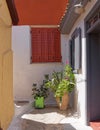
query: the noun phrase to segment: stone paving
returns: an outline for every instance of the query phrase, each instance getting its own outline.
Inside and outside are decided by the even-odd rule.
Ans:
[[[47,107],[43,109],[34,109],[30,112],[26,112],[19,115],[15,116],[9,128],[7,129],[10,130],[92,130],[92,128],[88,126],[82,125],[82,123],[80,123],[77,117],[77,115],[76,117],[70,109],[69,109],[66,111],[62,111],[60,110],[56,107]]]

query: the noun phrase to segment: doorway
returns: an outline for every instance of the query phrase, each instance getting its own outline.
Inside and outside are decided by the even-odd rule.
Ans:
[[[87,93],[88,103],[87,101],[88,105],[87,103],[88,107],[88,114],[89,122],[91,121],[100,120],[100,31],[96,31],[96,30],[95,28],[95,32],[90,32],[92,33],[88,34],[88,40],[87,55],[88,53],[87,61],[88,59],[87,66]]]
[[[95,121],[100,121],[100,1],[98,0],[94,6],[85,19],[86,35],[86,42],[87,63],[87,123],[90,124],[90,122]]]

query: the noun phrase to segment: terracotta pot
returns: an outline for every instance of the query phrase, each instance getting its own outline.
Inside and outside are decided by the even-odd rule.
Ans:
[[[66,110],[68,106],[69,100],[69,98],[68,93],[64,93],[64,94],[61,99],[58,97],[56,97],[56,99],[58,106],[59,106],[60,110]]]

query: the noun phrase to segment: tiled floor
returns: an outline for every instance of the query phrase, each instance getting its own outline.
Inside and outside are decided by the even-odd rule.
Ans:
[[[92,128],[88,126],[83,125],[81,122],[80,123],[76,114],[72,114],[74,113],[69,109],[66,111],[62,111],[58,109],[60,108],[54,107],[47,107],[43,109],[32,109],[32,110],[30,113],[29,111],[25,112],[26,107],[24,106],[22,106],[22,108],[18,107],[20,106],[15,106],[16,108],[16,113],[14,118],[11,124],[8,129],[9,130],[92,130]],[[23,108],[24,108],[25,109],[21,109]],[[23,111],[23,110],[24,110],[24,114]]]
[[[69,109],[66,111],[62,111],[58,109],[60,108],[56,107],[47,107],[44,109],[36,109],[31,112],[27,114],[25,114],[21,117],[23,118],[22,125],[22,130],[93,130],[88,126],[83,125],[81,122],[80,123],[77,116],[73,114],[73,112]]]

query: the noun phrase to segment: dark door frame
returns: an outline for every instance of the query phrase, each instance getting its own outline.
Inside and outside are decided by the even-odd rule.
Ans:
[[[85,29],[86,43],[86,51],[87,57],[86,62],[87,60],[86,65],[87,70],[86,71],[87,75],[86,73],[87,77],[87,87],[86,85],[87,89],[87,123],[89,126],[90,118],[90,100],[91,96],[90,98],[90,91],[89,93],[90,89],[90,59],[89,46],[90,48],[89,41],[89,34],[87,33],[88,31],[88,22],[91,17],[95,14],[100,7],[100,0],[98,0],[87,16],[85,19]]]

